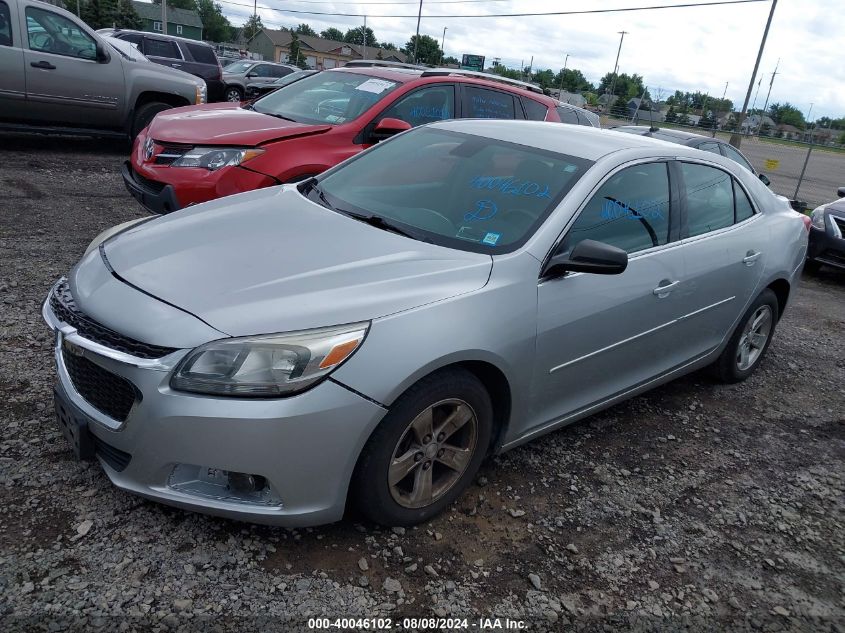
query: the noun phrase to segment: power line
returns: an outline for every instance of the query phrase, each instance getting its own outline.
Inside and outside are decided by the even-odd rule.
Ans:
[[[479,14],[441,15],[426,15],[426,19],[456,19],[479,18],[522,17],[552,16],[613,13],[680,8],[703,7],[765,2],[769,2],[771,0],[719,0],[712,2],[700,2],[619,8],[542,12],[506,13]],[[417,18],[417,15],[405,14],[375,15],[360,13],[344,13],[320,11],[312,11],[275,8],[261,5],[258,8],[289,14],[363,18],[367,15],[380,18]],[[237,6],[250,6],[230,0],[216,0],[222,3]]]

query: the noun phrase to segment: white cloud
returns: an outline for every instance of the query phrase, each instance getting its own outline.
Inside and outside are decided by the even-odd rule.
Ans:
[[[514,68],[534,57],[534,68],[559,70],[569,52],[568,67],[580,69],[594,84],[613,67],[619,41],[618,31],[627,30],[620,59],[620,72],[642,74],[648,86],[668,90],[700,90],[720,97],[728,81],[727,96],[740,108],[744,99],[770,6],[768,2],[718,6],[587,15],[493,18],[470,17],[484,14],[576,10],[597,5],[565,0],[492,0],[488,2],[439,4],[424,1],[420,32],[440,40],[446,26],[446,54],[459,57],[464,53],[484,54],[489,62],[496,57]],[[843,17],[842,0],[805,0],[801,2],[782,1],[777,7],[760,67],[764,78],[757,106],[763,105],[770,76],[779,57],[781,61],[769,103],[788,101],[806,113],[813,102],[813,117],[845,115],[845,65],[841,61],[842,36],[837,31],[838,18]],[[367,24],[379,39],[402,47],[416,30],[416,4],[305,3],[292,0],[258,0],[260,6],[330,13],[367,13]],[[303,15],[258,8],[265,26],[280,27],[306,22],[319,32],[331,25],[344,31],[361,24],[364,19],[334,15]],[[225,12],[235,24],[241,24],[251,13],[251,8],[222,3]],[[601,7],[628,7],[662,3],[655,0],[607,0]],[[457,13],[468,17],[450,20],[435,16]],[[414,16],[405,18],[382,17],[395,14]]]

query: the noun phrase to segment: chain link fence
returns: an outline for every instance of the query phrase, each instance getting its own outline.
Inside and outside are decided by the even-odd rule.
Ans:
[[[759,173],[766,175],[771,182],[770,188],[777,193],[805,204],[809,209],[837,198],[837,188],[845,186],[845,143],[845,131],[820,128],[813,130],[800,130],[790,126],[773,126],[750,116],[741,136],[740,150]],[[602,128],[624,125],[636,125],[685,130],[691,133],[714,137],[729,142],[733,132],[723,128],[731,125],[730,115],[710,112],[710,119],[692,112],[686,114],[686,125],[677,121],[665,122],[668,106],[655,104],[651,110],[646,107],[636,108],[638,100],[629,100],[626,110],[618,106],[611,108],[612,114],[601,114]]]

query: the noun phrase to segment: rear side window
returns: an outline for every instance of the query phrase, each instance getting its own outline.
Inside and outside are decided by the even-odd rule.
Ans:
[[[732,178],[722,170],[699,164],[681,163],[680,166],[686,189],[686,202],[688,230],[687,235],[692,237],[731,226],[734,221],[734,200]]]
[[[454,88],[450,85],[436,85],[419,89],[403,97],[385,112],[382,118],[396,118],[407,122],[414,127],[428,123],[452,118],[454,114]]]
[[[11,23],[10,10],[6,2],[0,1],[0,46],[12,46],[13,42],[11,27]]]
[[[177,59],[181,59],[181,54],[175,42],[168,40],[145,38],[145,48],[144,53],[149,57],[157,57]]]
[[[188,50],[195,61],[201,63],[215,65],[217,65],[217,59],[212,48],[210,47],[199,44],[187,43],[186,45]]]
[[[697,149],[721,155],[718,144],[713,142],[706,142],[697,146]]]
[[[723,143],[722,147],[725,153],[726,157],[730,158],[744,167],[753,173],[755,172],[750,164],[742,154],[731,146]]]
[[[576,125],[580,124],[576,113],[574,110],[561,106],[556,108],[562,123],[567,123]]]
[[[507,93],[470,86],[465,86],[465,93],[466,105],[464,109],[464,117],[471,118],[515,119],[515,108],[514,97]]]
[[[530,98],[523,98],[522,103],[525,111],[526,119],[531,120],[544,121],[547,115],[548,107]]]
[[[622,170],[610,177],[584,207],[565,238],[565,249],[570,250],[582,240],[591,239],[612,245],[631,253],[666,244],[669,237],[669,184],[667,163],[660,162],[636,165]]]
[[[747,195],[740,185],[734,180],[733,184],[735,196],[735,222],[739,223],[753,216],[754,214],[754,209],[750,202]]]
[[[591,121],[585,113],[581,112],[577,112],[578,120],[579,124],[585,126],[594,127],[593,121]]]
[[[119,34],[114,37],[136,44],[143,52],[142,48],[143,36],[136,34]]]

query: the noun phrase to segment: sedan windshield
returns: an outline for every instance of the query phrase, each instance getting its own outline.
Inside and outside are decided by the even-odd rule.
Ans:
[[[230,74],[240,74],[244,73],[251,67],[256,63],[252,61],[247,62],[235,62],[225,66],[225,73]]]
[[[339,124],[354,120],[400,84],[395,82],[358,73],[327,71],[310,76],[278,89],[253,103],[252,107],[255,111],[303,123],[318,124]]]
[[[449,247],[478,252],[501,253],[512,251],[527,241],[592,163],[583,159],[507,142],[434,128],[423,127],[400,135],[319,178],[313,186],[301,188],[314,200],[380,228]]]

